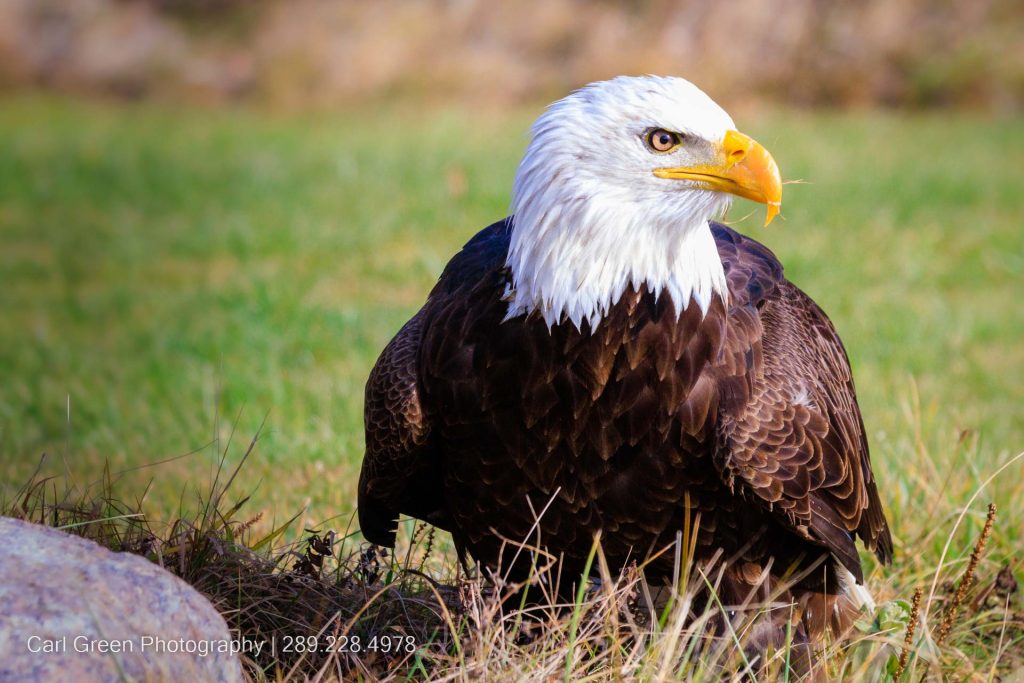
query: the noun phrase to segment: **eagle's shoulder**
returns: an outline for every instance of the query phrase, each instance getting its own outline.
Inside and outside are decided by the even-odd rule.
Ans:
[[[780,284],[784,281],[783,266],[772,251],[764,245],[724,225],[712,222],[710,226],[726,274],[731,304],[742,306],[750,304],[757,304],[778,292]]]
[[[469,240],[457,254],[449,261],[431,295],[450,294],[467,285],[474,285],[487,274],[495,272],[503,267],[508,253],[512,227],[512,218],[508,217],[481,230]]]

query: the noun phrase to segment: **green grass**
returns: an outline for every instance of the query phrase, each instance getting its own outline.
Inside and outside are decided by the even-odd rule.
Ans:
[[[350,518],[362,445],[362,386],[379,350],[422,301],[446,261],[476,230],[505,215],[512,176],[535,108],[514,112],[382,110],[296,116],[19,98],[0,102],[0,458],[7,492],[24,482],[43,452],[53,455],[45,468],[98,478],[104,461],[117,471],[200,450],[163,467],[150,495],[157,510],[171,514],[182,490],[200,488],[233,428],[240,445],[267,424],[236,491],[256,490],[250,507],[280,521],[306,506],[308,519]],[[740,126],[771,149],[787,178],[807,181],[787,188],[781,221],[762,231],[760,207],[737,203],[730,222],[775,249],[791,277],[824,307],[837,326],[851,357],[883,499],[896,535],[897,564],[873,575],[872,588],[887,599],[930,584],[947,538],[954,569],[961,566],[984,520],[985,502],[997,501],[1001,512],[990,546],[991,570],[1024,546],[1024,466],[1017,462],[980,494],[954,536],[953,525],[970,497],[997,467],[1024,448],[1024,233],[1020,169],[1024,168],[1024,121],[957,115],[837,114],[776,111],[735,116]],[[993,659],[992,647],[964,641],[958,647],[986,652],[981,663]],[[127,475],[146,482],[155,469]]]

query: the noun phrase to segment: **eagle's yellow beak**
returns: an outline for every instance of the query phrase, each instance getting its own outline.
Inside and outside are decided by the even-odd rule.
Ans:
[[[729,193],[767,205],[766,227],[780,211],[782,194],[780,171],[775,161],[766,149],[747,135],[730,130],[726,134],[720,146],[721,162],[686,167],[658,168],[653,171],[655,176],[668,179],[685,179],[695,181],[703,188]]]

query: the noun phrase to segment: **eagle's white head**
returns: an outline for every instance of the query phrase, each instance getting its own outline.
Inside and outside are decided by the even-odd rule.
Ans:
[[[507,263],[514,280],[507,294],[509,318],[538,310],[549,326],[568,319],[578,327],[587,319],[592,329],[631,285],[670,295],[678,313],[693,301],[706,313],[713,296],[727,295],[724,272],[708,223],[728,209],[732,194],[768,204],[767,224],[780,209],[781,181],[775,161],[762,146],[736,130],[729,115],[696,86],[678,77],[621,77],[589,85],[552,104],[532,127],[532,138],[516,174],[512,198],[513,228]]]

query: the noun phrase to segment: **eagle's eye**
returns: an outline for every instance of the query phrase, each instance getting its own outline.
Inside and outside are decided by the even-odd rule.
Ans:
[[[669,151],[680,144],[680,138],[679,134],[662,129],[655,129],[647,133],[647,143],[652,150],[658,152],[665,152]]]

